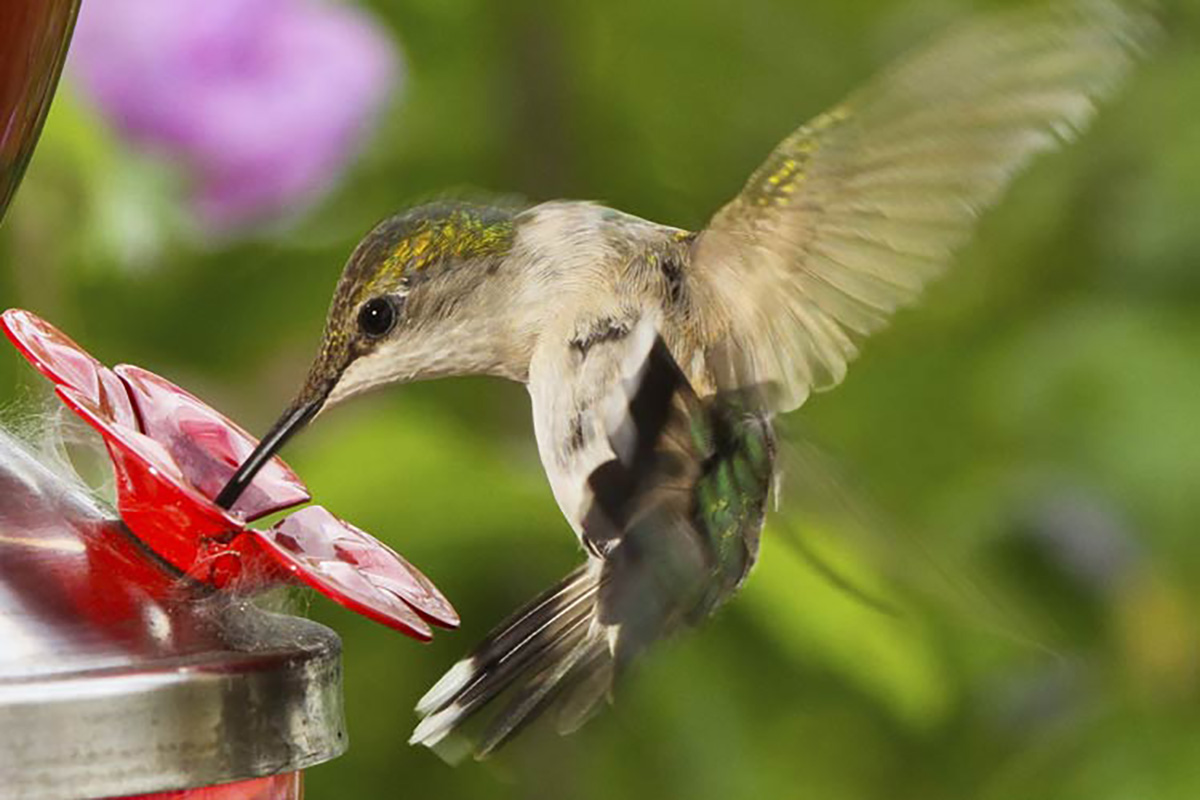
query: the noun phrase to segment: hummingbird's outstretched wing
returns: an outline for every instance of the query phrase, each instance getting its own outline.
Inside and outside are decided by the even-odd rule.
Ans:
[[[926,283],[946,268],[954,250],[967,240],[981,211],[996,201],[1013,176],[1034,156],[1076,136],[1092,118],[1097,102],[1113,91],[1158,31],[1152,16],[1111,0],[1079,0],[1040,9],[1002,12],[965,23],[889,69],[839,105],[794,132],[768,158],[737,197],[720,210],[694,243],[693,272],[697,289],[712,298],[710,316],[702,327],[711,342],[731,342],[741,353],[749,380],[772,386],[772,407],[781,412],[799,407],[811,392],[838,385],[857,352],[857,340],[881,327],[895,310],[912,303]]]
[[[609,457],[587,474],[580,534],[589,557],[583,565],[507,619],[421,699],[417,710],[423,717],[411,740],[432,746],[450,760],[470,752],[484,758],[538,715],[552,709],[560,733],[579,727],[610,693],[616,678],[653,642],[704,617],[739,585],[753,564],[773,473],[774,444],[768,420],[732,397],[698,398],[654,327],[644,322],[619,335],[615,333],[588,359],[614,358],[623,362],[607,392],[584,394],[597,397],[600,407],[589,411],[606,418],[602,427]]]

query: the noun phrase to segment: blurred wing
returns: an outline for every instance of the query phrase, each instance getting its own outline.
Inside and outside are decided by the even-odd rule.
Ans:
[[[1048,151],[1079,133],[1093,116],[1097,101],[1114,90],[1157,29],[1151,17],[1102,0],[993,15],[965,24],[893,67],[840,105],[796,131],[775,150],[738,197],[721,209],[696,241],[692,262],[697,286],[714,300],[709,342],[734,341],[748,379],[772,387],[771,405],[781,412],[799,407],[811,391],[837,386],[857,351],[856,340],[880,328],[895,310],[913,302],[926,283],[945,269],[954,250],[970,236],[978,213],[996,201],[1013,176],[1036,154]]]

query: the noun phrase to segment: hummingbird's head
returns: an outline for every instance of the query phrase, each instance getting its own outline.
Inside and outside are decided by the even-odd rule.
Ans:
[[[382,221],[358,244],[343,270],[328,313],[321,348],[298,395],[217,497],[217,503],[228,509],[259,470],[290,437],[325,408],[377,386],[463,372],[484,371],[479,343],[489,338],[486,322],[496,316],[488,305],[501,300],[488,290],[513,245],[515,210],[461,203],[438,203],[413,209]]]

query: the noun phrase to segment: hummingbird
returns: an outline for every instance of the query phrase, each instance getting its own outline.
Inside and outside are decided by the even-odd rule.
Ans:
[[[651,645],[708,617],[742,586],[753,566],[778,475],[775,419],[842,381],[862,342],[947,268],[982,214],[1031,159],[1077,137],[1150,43],[1156,29],[1151,15],[1110,0],[1080,0],[1040,8],[1000,12],[966,21],[914,52],[784,139],[735,197],[698,232],[659,224],[592,202],[554,201],[521,207],[446,201],[419,206],[382,220],[353,250],[336,285],[319,351],[299,393],[217,498],[227,508],[285,442],[324,410],[378,386],[454,376],[488,374],[524,383],[530,396],[538,452],[557,503],[581,547],[582,564],[505,620],[419,700],[413,742],[484,758],[539,715],[553,714],[560,732],[574,731],[611,696],[616,682]]]

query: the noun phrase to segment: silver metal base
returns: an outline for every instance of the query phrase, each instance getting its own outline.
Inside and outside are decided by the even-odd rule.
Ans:
[[[148,554],[119,521],[66,478],[54,474],[10,436],[0,430],[0,800],[45,800],[110,797],[214,784],[298,770],[338,756],[347,748],[341,699],[340,640],[331,630],[306,620],[265,612],[224,592],[211,592],[170,571]]]

